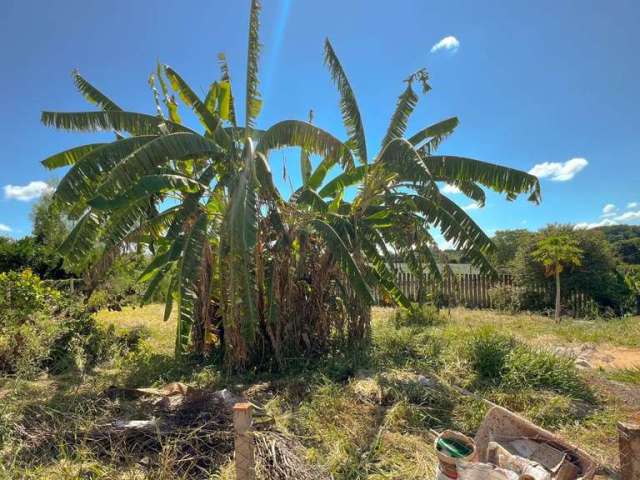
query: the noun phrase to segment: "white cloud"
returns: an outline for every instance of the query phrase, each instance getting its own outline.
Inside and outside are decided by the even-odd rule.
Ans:
[[[587,222],[583,222],[579,223],[574,226],[575,229],[589,229],[604,226],[617,225],[621,223],[627,223],[631,222],[640,221],[640,210],[635,211],[628,211],[622,214],[616,213],[613,214],[613,218],[610,214],[603,215],[607,217],[598,222],[591,223]]]
[[[631,202],[627,204],[627,209],[633,209],[639,207],[640,205],[638,202]]]
[[[15,199],[21,201],[29,201],[40,197],[45,194],[53,191],[53,187],[42,181],[33,181],[24,186],[10,185],[4,186],[4,190],[5,198],[10,199]]]
[[[472,203],[461,208],[466,211],[476,210],[481,208],[480,204],[476,203]]]
[[[616,210],[616,206],[613,204],[609,203],[604,206],[602,212],[604,213],[602,214],[608,215],[612,214]]]
[[[452,36],[446,36],[436,43],[431,49],[431,54],[440,50],[449,50],[453,52],[456,52],[460,45],[460,43],[456,37]]]
[[[585,222],[579,223],[574,226],[574,229],[578,230],[579,229],[590,229],[599,227],[604,226],[616,225],[618,223],[614,220],[610,219],[607,218],[600,221],[601,222],[591,223]]]
[[[545,162],[540,164],[536,164],[529,172],[531,174],[543,178],[549,177],[553,181],[561,182],[571,180],[574,176],[588,165],[588,161],[583,158],[573,158],[563,163],[561,162]]]
[[[640,210],[636,211],[629,211],[622,214],[613,219],[619,222],[627,222],[631,221],[640,220]]]
[[[442,187],[441,191],[442,193],[451,194],[457,194],[461,193],[460,189],[454,185],[446,184]]]
[[[12,228],[4,224],[0,223],[0,232],[11,232],[12,230]]]

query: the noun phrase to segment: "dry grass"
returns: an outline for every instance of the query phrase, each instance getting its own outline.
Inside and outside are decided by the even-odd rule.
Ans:
[[[480,330],[488,325],[529,345],[577,345],[585,342],[634,348],[640,345],[640,318],[588,322],[568,320],[558,325],[546,317],[527,315],[503,315],[492,312],[457,309],[442,312],[445,322],[396,324],[393,309],[373,309],[373,348],[364,356],[346,354],[326,359],[275,379],[266,377],[225,378],[216,368],[178,364],[173,360],[175,319],[163,323],[163,305],[153,305],[142,308],[127,308],[119,312],[100,312],[97,319],[104,325],[114,325],[117,330],[144,329],[148,334],[140,351],[115,359],[84,378],[44,378],[34,382],[0,379],[0,478],[51,479],[133,479],[192,478],[176,476],[176,464],[181,461],[176,444],[167,443],[148,467],[148,459],[133,457],[123,463],[115,460],[122,452],[112,451],[110,455],[98,455],[89,448],[66,449],[60,440],[55,451],[28,463],[20,463],[26,443],[16,435],[15,426],[35,412],[43,417],[42,428],[53,430],[54,438],[63,439],[62,432],[76,431],[115,418],[143,418],[148,413],[122,402],[104,403],[99,394],[109,385],[142,386],[159,385],[176,380],[211,388],[243,383],[253,401],[262,405],[279,430],[301,442],[305,459],[339,480],[363,479],[376,480],[433,478],[436,464],[429,429],[455,428],[473,436],[488,407],[476,398],[460,396],[444,384],[426,384],[423,379],[436,377],[474,390],[477,394],[513,410],[583,446],[601,462],[613,465],[617,462],[616,422],[631,419],[638,410],[617,394],[608,377],[625,382],[625,392],[634,392],[637,372],[603,372],[596,370],[580,377],[591,384],[598,397],[593,402],[575,399],[570,393],[559,393],[534,385],[512,391],[499,384],[479,384],[464,351]],[[228,461],[209,469],[209,479],[234,479],[232,465]]]
[[[105,310],[98,312],[96,317],[99,323],[103,325],[113,325],[117,331],[123,331],[135,329],[142,329],[149,333],[148,343],[152,344],[156,352],[169,354],[173,352],[175,344],[175,310],[167,322],[163,322],[164,309],[164,305],[157,304],[153,304],[142,307],[126,307],[119,311],[109,311]]]

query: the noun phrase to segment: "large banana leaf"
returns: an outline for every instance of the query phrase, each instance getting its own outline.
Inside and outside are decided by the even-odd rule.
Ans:
[[[102,222],[100,215],[89,209],[82,218],[77,223],[59,248],[59,253],[72,265],[78,265],[84,260],[89,252],[95,247],[95,243],[99,235],[100,229]]]
[[[186,132],[181,132],[161,136],[143,145],[120,162],[109,174],[99,189],[98,194],[110,197],[111,195],[129,188],[145,175],[157,173],[157,168],[172,160],[181,160],[218,155],[221,151],[219,146],[211,140],[200,135]]]
[[[165,120],[156,116],[139,113],[123,111],[77,112],[57,112],[43,111],[40,119],[44,125],[66,130],[77,131],[96,132],[107,131],[126,132],[132,135],[157,135],[163,133],[163,129],[169,132],[194,132],[179,124]]]
[[[258,151],[266,155],[272,150],[285,147],[299,147],[311,154],[317,154],[323,156],[328,162],[339,163],[346,168],[350,168],[354,166],[353,158],[348,148],[339,140],[329,133],[307,122],[292,120],[288,120],[277,123],[271,127],[263,134],[257,147]]]
[[[348,79],[336,54],[330,42],[327,38],[325,41],[325,63],[328,67],[333,80],[337,87],[340,94],[340,108],[342,113],[343,121],[349,136],[349,142],[353,147],[359,159],[360,163],[367,164],[368,162],[365,133],[360,113],[355,96]]]
[[[392,117],[386,133],[380,148],[384,148],[389,142],[395,138],[402,138],[406,130],[409,118],[418,102],[418,98],[412,88],[411,81],[408,80],[406,90],[399,96],[396,108]]]
[[[473,200],[481,207],[485,206],[486,196],[484,190],[473,182],[469,181],[461,181],[459,180],[453,181],[446,179],[439,178],[435,178],[436,181],[443,181],[457,188],[465,195],[469,198]]]
[[[70,206],[82,199],[93,197],[96,188],[103,175],[109,172],[123,159],[150,141],[159,138],[156,136],[141,136],[122,139],[108,144],[104,144],[89,151],[77,161],[61,180],[54,195],[54,199]]]
[[[402,138],[395,138],[389,142],[379,155],[377,163],[383,165],[385,170],[398,175],[398,180],[406,182],[411,182],[417,185],[425,187],[431,190],[438,190],[430,171],[423,162],[419,153],[410,142]]]
[[[429,154],[437,148],[444,138],[452,134],[456,127],[458,126],[459,122],[457,117],[451,117],[435,124],[429,126],[421,130],[409,138],[409,142],[418,148],[425,140],[429,140],[427,150]]]
[[[363,249],[366,254],[367,259],[370,263],[372,267],[372,270],[379,284],[383,289],[387,293],[391,296],[396,304],[405,308],[411,308],[411,302],[397,285],[395,279],[395,275],[389,269],[384,258],[378,252],[375,246],[367,242],[363,242]]]
[[[207,109],[205,105],[182,78],[182,77],[169,66],[165,66],[164,69],[171,83],[173,89],[178,93],[185,104],[191,107],[207,131],[211,134],[215,132],[220,124],[220,119],[215,116]]]
[[[229,244],[230,258],[230,268],[234,269],[234,275],[239,278],[239,282],[231,282],[231,302],[242,302],[244,312],[248,318],[241,319],[235,318],[229,320],[237,322],[242,321],[242,330],[246,338],[250,338],[253,334],[257,323],[256,290],[253,256],[257,240],[258,222],[258,210],[256,193],[257,185],[255,170],[255,151],[251,139],[247,139],[243,153],[244,167],[234,188],[227,214],[227,236]]]
[[[105,143],[96,143],[92,144],[78,146],[51,156],[40,162],[48,169],[53,169],[74,164],[83,157],[90,152],[106,145]]]
[[[330,224],[320,219],[315,219],[310,223],[313,227],[324,240],[349,281],[351,286],[362,300],[370,304],[374,301],[370,287],[367,283],[360,269],[353,258],[351,253],[340,236]]]
[[[483,272],[494,273],[494,269],[486,257],[495,248],[491,240],[464,210],[444,196],[440,195],[435,201],[420,195],[406,196],[407,201],[415,203],[417,210],[427,221],[435,226],[442,234],[445,239],[453,244],[455,248],[463,251],[470,259],[472,263],[480,268]]]
[[[76,69],[73,73],[74,82],[77,88],[88,102],[98,106],[105,111],[122,111],[122,109],[90,83],[80,75]]]
[[[129,190],[111,199],[100,196],[93,198],[89,203],[95,210],[111,210],[121,208],[133,202],[149,198],[150,195],[166,193],[166,192],[173,191],[193,193],[205,187],[198,182],[182,175],[172,174],[157,174],[144,176]]]
[[[318,193],[322,197],[332,197],[339,191],[351,186],[359,184],[362,181],[368,170],[368,166],[359,166],[348,171],[341,173],[325,184]]]
[[[218,58],[221,74],[221,81],[229,84],[229,120],[234,127],[238,126],[237,125],[237,120],[234,97],[232,87],[229,67],[225,55],[222,53],[218,53]]]
[[[455,156],[429,156],[425,150],[421,149],[423,161],[434,177],[445,179],[452,182],[459,181],[477,182],[497,192],[507,192],[507,198],[512,199],[521,193],[528,193],[530,201],[537,203],[541,201],[540,185],[537,177],[522,171],[473,159]]]
[[[248,39],[247,62],[246,89],[246,100],[245,112],[246,118],[245,125],[247,129],[253,129],[256,117],[260,114],[262,102],[258,90],[258,63],[261,46],[259,42],[259,16],[261,7],[259,0],[252,0],[251,3],[249,27]]]

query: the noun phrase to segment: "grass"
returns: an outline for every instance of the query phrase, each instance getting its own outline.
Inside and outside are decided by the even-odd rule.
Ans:
[[[640,366],[630,368],[616,369],[608,371],[606,375],[610,380],[612,380],[633,385],[640,385]]]
[[[140,349],[110,361],[84,377],[45,377],[29,382],[18,379],[0,379],[0,478],[120,479],[177,478],[173,468],[178,460],[168,444],[151,469],[134,456],[126,461],[95,454],[88,444],[68,449],[67,436],[90,426],[108,422],[116,418],[145,418],[145,409],[134,403],[104,401],[103,391],[110,385],[135,386],[158,386],[175,380],[207,388],[245,389],[250,399],[261,406],[278,427],[303,442],[305,459],[328,470],[336,480],[366,479],[373,480],[434,478],[436,462],[429,430],[451,428],[473,435],[488,408],[480,397],[506,407],[582,446],[602,462],[614,466],[617,460],[616,422],[630,419],[636,412],[618,397],[598,387],[604,381],[614,380],[632,386],[640,384],[640,369],[579,372],[573,362],[544,350],[541,346],[585,342],[629,347],[640,346],[640,319],[583,322],[568,319],[559,326],[546,317],[454,309],[439,315],[428,309],[415,316],[396,315],[393,309],[373,309],[372,348],[366,352],[340,352],[316,361],[301,362],[280,375],[251,374],[236,378],[226,378],[213,366],[173,362],[174,320],[162,323],[162,305],[98,313],[98,321],[122,331],[140,330],[146,333]],[[52,437],[48,451],[25,452],[27,442],[15,425],[32,425],[28,420],[36,418],[38,427]],[[232,480],[234,473],[229,461],[210,474],[210,478]],[[470,389],[477,397],[460,395],[450,384]]]

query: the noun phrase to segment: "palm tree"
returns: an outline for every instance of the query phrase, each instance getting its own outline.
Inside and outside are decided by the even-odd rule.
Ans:
[[[532,253],[533,258],[537,260],[543,264],[546,276],[553,276],[555,281],[555,321],[560,323],[561,317],[561,294],[560,275],[566,267],[577,266],[581,265],[582,250],[579,248],[578,243],[567,235],[553,235],[541,239]]]
[[[336,341],[360,342],[367,337],[374,287],[388,293],[400,306],[411,306],[395,284],[392,257],[401,253],[413,270],[422,274],[427,267],[439,275],[430,247],[434,244],[429,230],[433,225],[487,271],[491,268],[485,257],[492,247],[490,240],[464,211],[438,192],[436,181],[451,182],[476,201],[484,203],[482,185],[507,194],[508,199],[526,191],[534,202],[540,200],[538,179],[523,172],[470,159],[431,155],[458,123],[455,118],[426,127],[405,141],[406,123],[418,99],[411,85],[418,80],[427,91],[427,73],[422,69],[409,77],[378,155],[369,161],[360,113],[352,89],[329,42],[326,46],[326,60],[341,95],[341,108],[349,139],[345,142],[309,122],[285,119],[262,131],[254,126],[262,104],[258,90],[259,2],[251,0],[244,124],[240,127],[229,70],[224,56],[220,57],[221,75],[202,100],[170,66],[160,65],[149,80],[156,108],[156,115],[125,111],[76,72],[73,77],[80,92],[102,111],[70,113],[43,112],[44,124],[75,131],[114,131],[114,142],[83,145],[57,154],[43,161],[48,168],[70,167],[56,191],[53,199],[78,221],[61,248],[69,263],[82,263],[98,243],[100,258],[90,260],[89,283],[94,285],[120,252],[135,244],[148,250],[151,261],[139,280],[149,282],[143,302],[165,283],[165,319],[169,318],[174,302],[178,307],[176,355],[191,351],[205,353],[215,345],[222,349],[227,367],[239,370],[250,365],[282,364],[287,354],[324,352]],[[303,185],[286,201],[273,183],[268,161],[272,150],[299,146]],[[177,101],[192,109],[203,130],[201,134],[183,124]],[[347,188],[356,186],[358,193],[348,200]],[[337,176],[327,178],[334,167],[341,168]],[[313,167],[314,156],[321,160]]]

